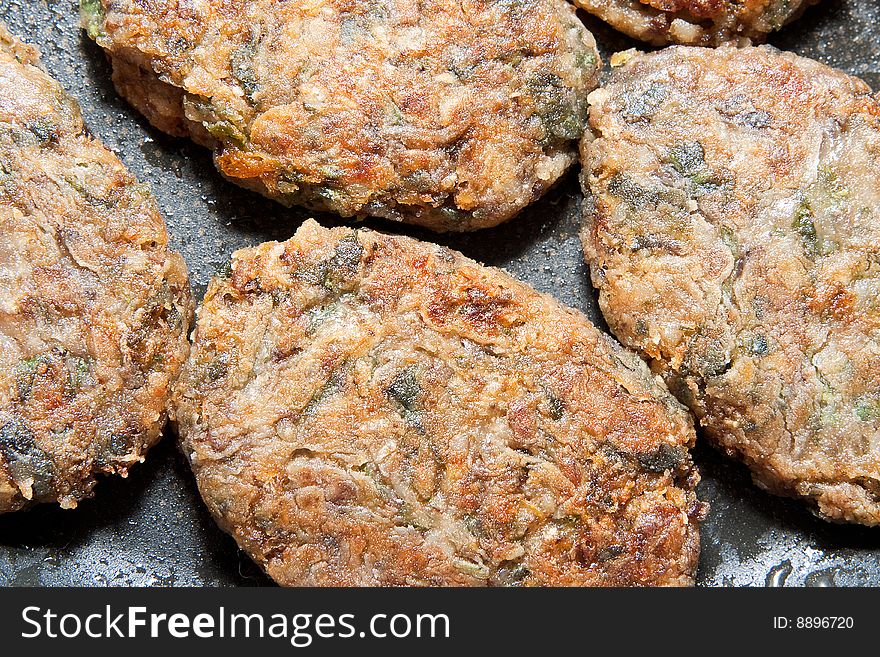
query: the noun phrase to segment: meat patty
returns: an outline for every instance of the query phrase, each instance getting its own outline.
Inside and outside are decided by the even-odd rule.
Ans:
[[[584,187],[589,195],[582,240],[607,323],[623,343],[640,350],[666,379],[672,391],[694,410],[711,441],[749,465],[758,484],[774,493],[806,498],[828,520],[880,525],[880,104],[864,82],[816,62],[767,47],[711,50],[675,47],[648,56],[630,51],[621,57],[607,87],[591,94],[593,139],[584,140]]]
[[[310,220],[286,243],[271,242],[235,253],[230,276],[213,280],[199,312],[193,351],[175,391],[176,419],[203,498],[219,523],[276,581],[284,585],[690,585],[698,559],[698,523],[704,510],[693,493],[698,477],[687,451],[695,439],[690,417],[640,359],[597,330],[585,317],[507,276],[439,246],[364,230],[324,229]]]
[[[597,16],[628,35],[655,45],[664,45],[672,43],[707,46],[728,43],[746,44],[750,41],[763,41],[767,34],[777,30],[796,18],[810,5],[815,4],[819,0],[573,0],[576,5]]]
[[[480,0],[419,2],[412,0],[251,1],[217,0],[195,3],[172,0],[82,0],[84,26],[112,58],[116,88],[158,128],[173,135],[189,136],[214,150],[216,167],[230,180],[283,202],[350,216],[374,215],[445,231],[463,231],[498,225],[541,196],[577,159],[577,142],[586,123],[586,94],[594,88],[599,61],[594,40],[565,0]]]
[[[115,156],[87,133],[77,103],[39,67],[37,50],[18,42],[0,25],[0,512],[14,511],[32,503],[56,501],[67,509],[91,494],[98,474],[125,474],[158,439],[167,414],[170,386],[188,353],[187,335],[192,309],[187,274],[182,258],[168,249],[165,224],[147,187],[137,183]]]

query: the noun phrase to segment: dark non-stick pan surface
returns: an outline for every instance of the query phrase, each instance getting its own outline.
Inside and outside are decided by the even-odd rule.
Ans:
[[[201,502],[188,467],[170,434],[128,478],[100,482],[95,498],[68,512],[50,505],[0,517],[0,585],[263,585],[271,583],[213,522]],[[196,295],[201,298],[210,277],[227,263],[233,250],[271,239],[287,239],[310,213],[287,209],[224,182],[214,169],[208,152],[186,141],[169,138],[155,130],[117,96],[109,80],[109,68],[101,51],[79,30],[75,0],[0,0],[0,17],[16,35],[42,48],[44,66],[80,101],[89,126],[142,181],[150,182],[168,223],[174,245],[187,258]],[[709,447],[701,444],[694,453],[703,475],[699,496],[712,506],[702,530],[702,555],[698,578],[699,585],[811,586],[880,585],[880,529],[831,525],[815,518],[800,503],[771,496],[754,487],[744,467],[727,461]],[[367,221],[368,226],[443,243],[487,264],[504,267],[515,276],[579,309],[604,328],[579,248],[576,223],[581,198],[574,171],[549,196],[503,227],[466,235],[440,236],[380,221]],[[773,45],[821,60],[865,79],[876,90],[880,89],[880,3],[876,0],[825,0],[796,23],[771,39]],[[595,20],[583,16],[606,54],[636,45]],[[325,224],[340,223],[338,217],[315,216]]]

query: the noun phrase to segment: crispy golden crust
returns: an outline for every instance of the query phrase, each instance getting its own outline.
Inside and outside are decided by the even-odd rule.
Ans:
[[[175,135],[188,136],[214,149],[217,168],[232,181],[288,204],[299,204],[348,216],[375,215],[441,230],[463,231],[498,225],[541,196],[577,158],[576,145],[586,123],[586,94],[594,88],[599,62],[594,40],[564,0],[473,0],[423,3],[412,0],[299,0],[290,2],[225,0],[185,3],[174,0],[83,0],[84,25],[113,60],[115,85],[158,128]]]
[[[288,243],[268,243],[235,253],[230,277],[213,280],[199,313],[193,350],[175,391],[176,419],[204,500],[222,527],[281,585],[678,585],[691,584],[698,557],[698,522],[704,510],[693,494],[698,477],[687,451],[695,439],[689,416],[639,359],[593,327],[585,317],[505,275],[439,246],[367,231],[327,230],[309,220]]]
[[[576,5],[606,21],[617,29],[633,37],[656,45],[679,44],[708,46],[729,43],[744,45],[752,41],[761,42],[769,33],[777,30],[796,18],[810,5],[815,4],[819,0],[573,0]]]
[[[12,511],[37,502],[57,501],[65,508],[90,495],[98,474],[125,474],[158,439],[165,420],[171,380],[176,376],[188,351],[186,336],[193,308],[183,259],[168,250],[165,225],[147,188],[138,184],[114,155],[86,133],[77,103],[39,68],[36,50],[17,42],[0,25],[0,512]]]
[[[748,463],[758,484],[776,493],[807,498],[826,519],[880,525],[880,105],[863,82],[821,64],[768,48],[710,50],[676,47],[651,55],[627,53],[607,86],[591,95],[591,122],[596,139],[584,141],[585,189],[594,196],[588,202],[583,241],[602,308],[614,333],[626,344],[640,349],[666,377],[671,389],[697,413],[711,440]]]

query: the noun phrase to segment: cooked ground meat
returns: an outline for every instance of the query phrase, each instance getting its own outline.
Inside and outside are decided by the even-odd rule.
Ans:
[[[589,193],[583,235],[585,252],[608,324],[621,341],[640,350],[666,379],[672,391],[694,410],[711,441],[749,465],[758,484],[775,493],[806,498],[828,520],[880,525],[880,104],[865,83],[819,63],[770,48],[718,49],[675,47],[649,55],[630,52],[619,57],[609,85],[591,95],[593,136],[583,142],[585,190]]]
[[[90,496],[98,474],[126,474],[158,439],[165,420],[171,384],[189,351],[186,338],[192,310],[187,274],[182,258],[168,249],[165,225],[147,187],[138,184],[115,156],[86,132],[77,103],[40,68],[36,50],[18,42],[0,25],[0,513],[17,510],[32,503],[56,501],[65,509]]]
[[[619,30],[635,38],[657,45],[674,43],[690,45],[716,45],[726,43],[746,44],[751,41],[763,41],[767,34],[777,30],[796,18],[810,5],[815,4],[819,0],[573,0],[576,5],[606,21]]]
[[[285,585],[679,585],[691,584],[698,558],[698,524],[704,512],[693,491],[698,478],[687,450],[695,440],[690,417],[640,359],[595,328],[583,315],[507,276],[439,246],[364,230],[325,229],[310,220],[286,243],[271,242],[235,253],[230,276],[213,280],[199,313],[193,351],[175,392],[176,419],[203,498],[219,523],[278,582]]]
[[[82,0],[83,20],[88,33],[112,57],[116,88],[158,128],[173,135],[188,136],[214,150],[216,165],[226,178],[283,202],[353,216],[375,215],[444,231],[462,231],[498,225],[541,196],[577,160],[576,145],[586,123],[586,94],[594,88],[599,61],[594,40],[565,0],[474,0],[422,3],[415,0],[240,1],[182,2],[178,0]]]

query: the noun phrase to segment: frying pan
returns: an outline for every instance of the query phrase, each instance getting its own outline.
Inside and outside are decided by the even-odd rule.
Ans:
[[[28,511],[0,516],[0,585],[50,585],[223,586],[272,584],[213,522],[201,502],[187,464],[175,447],[175,437],[169,429],[162,443],[125,479],[107,479],[98,485],[95,498],[68,512],[47,504]],[[208,150],[157,132],[113,91],[106,58],[80,31],[75,0],[0,0],[0,18],[21,38],[42,48],[44,66],[80,101],[88,125],[141,181],[150,182],[166,218],[174,245],[187,259],[196,296],[201,297],[211,276],[226,264],[233,250],[266,240],[289,238],[304,218],[313,216],[326,225],[342,223],[341,219],[295,209],[289,210],[225,182],[215,171]],[[828,524],[812,516],[801,503],[768,495],[753,485],[744,467],[723,458],[711,448],[701,443],[694,454],[703,476],[698,495],[712,506],[702,530],[702,552],[697,581],[701,586],[823,586],[880,585],[880,529]],[[577,234],[580,194],[575,170],[545,198],[506,225],[472,234],[439,236],[414,228],[368,219],[367,226],[442,243],[490,265],[501,266],[520,279],[586,313],[599,326],[605,329],[582,258]],[[844,69],[880,90],[880,3],[875,0],[824,0],[801,19],[769,40],[772,44]],[[638,45],[589,17],[583,16],[605,54]]]

